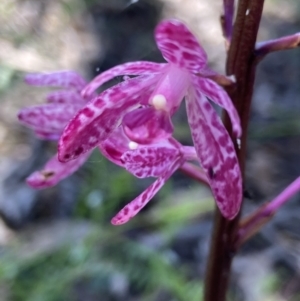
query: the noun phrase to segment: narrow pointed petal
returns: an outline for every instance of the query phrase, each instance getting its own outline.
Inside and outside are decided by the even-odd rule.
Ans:
[[[67,104],[79,104],[84,105],[86,102],[81,96],[79,93],[73,90],[64,90],[60,91],[55,91],[48,94],[46,98],[48,103]]]
[[[35,86],[48,86],[57,87],[72,88],[78,90],[76,91],[81,91],[84,86],[86,85],[86,81],[78,74],[76,72],[70,71],[57,71],[59,72],[45,73],[37,73],[27,74],[25,77],[25,82],[30,85]]]
[[[58,161],[57,154],[49,160],[41,171],[37,171],[31,174],[26,180],[27,184],[32,187],[38,189],[42,189],[54,186],[60,181],[74,173],[79,167],[83,165],[88,158],[91,153],[86,153],[86,154],[77,159],[66,163],[62,163]]]
[[[59,160],[66,161],[74,159],[83,153],[95,147],[109,136],[116,127],[123,115],[143,100],[143,98],[149,98],[159,78],[153,74],[151,75],[145,75],[125,81],[104,91],[97,97],[88,103],[72,120],[65,129],[59,142]]]
[[[148,107],[144,108],[140,108],[129,112],[124,116],[123,121],[123,126],[125,134],[132,140],[138,143],[148,144],[154,141],[167,138],[171,136],[173,132],[173,126],[170,117],[168,113],[160,110],[156,110],[152,107]]]
[[[240,119],[235,107],[234,106],[226,91],[212,80],[195,76],[191,77],[196,89],[198,89],[204,93],[208,98],[227,111],[231,120],[233,128],[233,132],[237,138],[241,136],[242,132],[241,128]]]
[[[52,133],[55,132],[61,132],[70,120],[78,111],[82,106],[80,105],[58,104],[44,104],[46,105],[41,105],[29,107],[23,109],[19,112],[18,117],[21,122],[27,126],[37,131]]]
[[[191,87],[186,101],[187,107],[188,118],[196,151],[201,165],[206,174],[216,202],[223,216],[229,219],[233,219],[239,211],[242,199],[242,183],[240,170],[234,148],[231,140],[219,117],[200,90],[196,91]]]
[[[207,56],[204,50],[200,45],[195,37],[184,24],[177,20],[165,20],[158,24],[155,31],[155,36],[158,47],[162,53],[163,57],[170,63],[175,64],[181,68],[185,68],[195,73],[199,72],[203,68],[204,68],[207,62]]]
[[[147,204],[155,195],[176,170],[179,168],[182,162],[179,160],[170,165],[168,170],[159,178],[152,184],[141,194],[131,202],[124,207],[110,222],[115,225],[119,225],[123,224],[127,222],[140,212],[140,210],[146,206]]]
[[[142,146],[139,148],[125,152],[120,159],[124,162],[124,167],[132,174],[139,178],[154,177],[158,177],[165,173],[168,169],[176,160],[180,158],[181,154],[180,154],[179,150],[172,145],[165,143],[166,145],[155,144],[150,146]]]
[[[96,77],[83,89],[82,94],[83,97],[86,98],[93,94],[98,88],[106,82],[118,76],[125,75],[139,75],[148,74],[159,73],[168,65],[161,63],[156,63],[144,61],[138,61],[136,62],[131,62],[116,66],[102,73]]]

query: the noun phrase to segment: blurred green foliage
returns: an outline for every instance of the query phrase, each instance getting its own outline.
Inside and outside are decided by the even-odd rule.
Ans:
[[[77,290],[82,290],[82,285],[91,295],[104,297],[100,300],[119,300],[111,296],[110,287],[115,275],[121,275],[128,283],[129,288],[143,300],[156,300],[158,292],[166,292],[172,300],[201,300],[202,284],[197,280],[192,280],[189,276],[191,272],[174,260],[169,244],[176,235],[177,231],[184,225],[199,217],[202,213],[212,210],[213,203],[211,198],[195,201],[194,197],[198,197],[198,189],[193,198],[184,193],[176,197],[171,191],[173,184],[171,180],[159,195],[165,197],[152,208],[148,209],[129,223],[121,227],[114,227],[109,222],[110,217],[117,212],[121,202],[125,203],[132,199],[152,181],[146,181],[145,185],[139,185],[139,181],[123,169],[115,166],[102,157],[96,150],[87,163],[87,169],[79,172],[84,183],[74,214],[75,221],[88,220],[92,225],[88,235],[78,242],[66,242],[59,246],[27,256],[22,254],[22,242],[18,242],[2,255],[0,263],[0,282],[9,288],[11,301],[54,301],[83,300],[75,296]],[[163,246],[158,249],[147,246],[131,237],[130,233],[144,230],[160,233],[163,237]],[[178,197],[182,199],[178,202],[173,202]]]
[[[121,274],[134,284],[134,289],[143,295],[143,299],[152,300],[154,293],[160,290],[165,290],[178,300],[192,300],[200,300],[201,286],[197,281],[189,281],[182,270],[172,265],[165,256],[154,251],[121,235],[100,228],[82,242],[75,245],[66,245],[58,250],[48,253],[43,253],[28,259],[17,259],[11,252],[0,264],[0,276],[2,281],[9,283],[11,292],[11,300],[18,301],[45,301],[76,300],[72,296],[80,282],[86,282],[90,292],[99,296],[103,296],[103,300],[109,300],[109,285],[114,274]]]

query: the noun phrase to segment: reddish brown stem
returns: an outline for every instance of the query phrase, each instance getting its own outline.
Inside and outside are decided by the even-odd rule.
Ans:
[[[227,75],[234,75],[236,79],[236,85],[232,88],[228,87],[227,90],[240,116],[243,133],[241,140],[241,148],[236,150],[242,173],[244,175],[246,148],[246,141],[250,107],[253,90],[255,71],[255,57],[254,55],[256,39],[262,13],[264,0],[240,0],[238,4],[237,15],[230,47],[228,52],[227,65]],[[237,233],[240,215],[230,221],[223,218],[218,209],[216,209],[212,239],[206,274],[204,292],[204,301],[225,301],[229,279],[232,259],[236,251],[234,242]],[[231,125],[227,114],[224,119],[224,123],[230,134],[231,132]]]

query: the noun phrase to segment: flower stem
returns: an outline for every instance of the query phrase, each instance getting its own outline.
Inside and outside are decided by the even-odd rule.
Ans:
[[[227,91],[236,107],[241,119],[243,134],[241,138],[241,145],[240,150],[237,146],[235,140],[233,140],[236,147],[237,154],[242,174],[244,174],[245,163],[247,130],[248,126],[250,106],[252,97],[255,74],[255,58],[254,54],[256,39],[264,2],[263,0],[240,0],[238,3],[236,20],[234,25],[233,34],[227,58],[227,74],[236,76],[236,85],[232,88],[228,87]],[[232,220],[226,220],[217,208],[215,214],[214,226],[211,243],[204,288],[204,301],[225,301],[230,274],[231,264],[234,255],[236,251],[235,246],[235,240],[238,229],[240,214]],[[229,133],[232,133],[231,124],[227,115],[224,115],[224,123]]]
[[[267,41],[257,43],[255,51],[256,56],[259,61],[264,58],[267,54],[277,51],[292,49],[298,47],[300,47],[300,33],[295,34]]]
[[[299,192],[300,188],[300,177],[299,177],[286,188],[274,199],[270,202],[262,206],[247,218],[241,222],[237,236],[236,244],[236,248],[240,247],[243,243],[259,231],[262,227],[264,225],[274,216],[278,209],[288,201],[294,195]]]

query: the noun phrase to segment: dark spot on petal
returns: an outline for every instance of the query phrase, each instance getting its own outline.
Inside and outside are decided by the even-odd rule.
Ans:
[[[66,135],[62,137],[62,141],[65,142],[69,139],[69,135]]]
[[[210,106],[209,102],[205,102],[204,106],[207,111],[210,111],[211,109],[211,104]]]
[[[94,102],[94,106],[97,107],[102,107],[104,102],[103,101],[101,98],[99,98]]]
[[[74,152],[75,155],[78,156],[83,152],[83,148],[81,146],[77,148]]]
[[[214,171],[212,167],[209,167],[208,172],[209,178],[212,179],[213,179],[215,175]]]
[[[169,42],[165,42],[164,44],[164,48],[165,47],[173,51],[179,50],[179,47],[173,43]]]
[[[167,35],[172,34],[173,33],[173,29],[169,27],[164,27],[166,28],[163,28],[162,32]]]
[[[221,147],[225,147],[227,143],[227,138],[224,134],[224,136],[222,136],[218,139],[220,140],[218,141],[221,146]]]
[[[71,157],[70,154],[65,154],[64,157],[65,160],[71,159],[69,158]]]
[[[54,171],[42,171],[41,173],[44,177],[45,178],[47,179],[53,176],[55,173]]]
[[[90,109],[86,107],[86,108],[83,109],[81,113],[90,118],[94,116],[94,112]]]
[[[144,194],[142,197],[141,202],[144,203],[147,199],[147,194]]]
[[[183,52],[182,55],[184,59],[189,60],[196,61],[198,58],[199,57],[191,53],[185,52]]]

